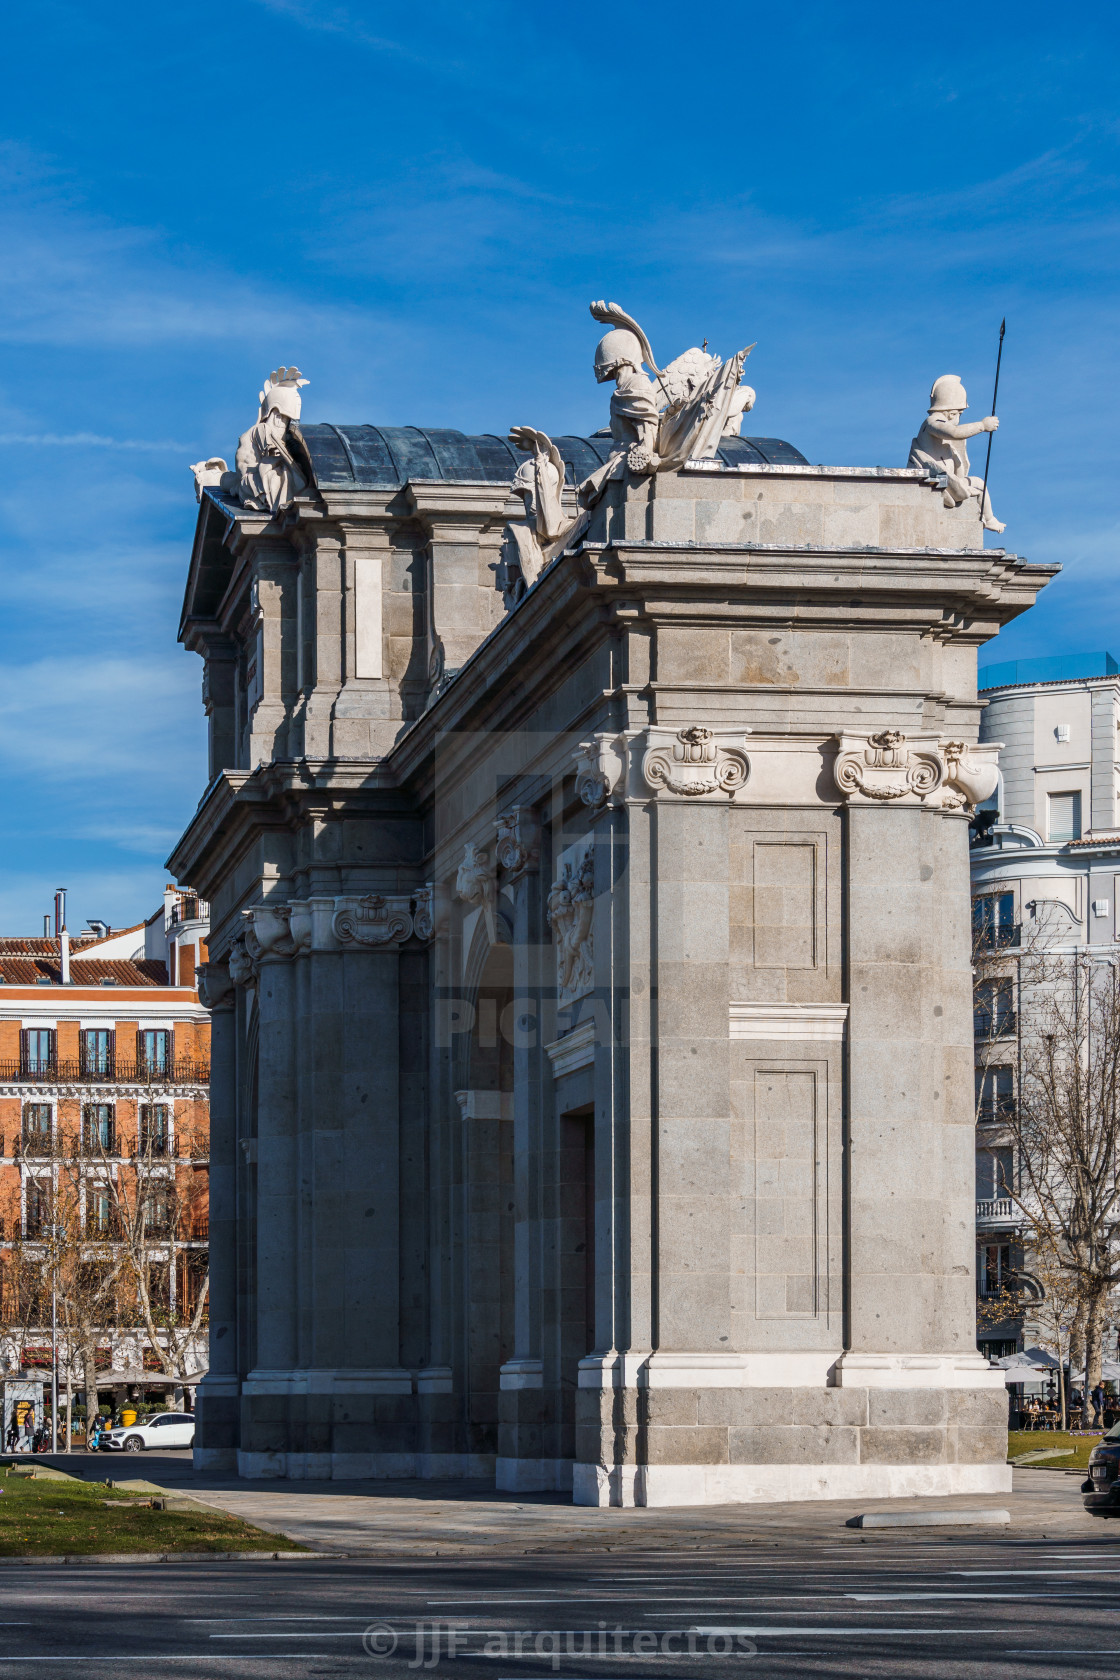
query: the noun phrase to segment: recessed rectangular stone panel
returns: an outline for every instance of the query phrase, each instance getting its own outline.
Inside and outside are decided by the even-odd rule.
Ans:
[[[757,1318],[816,1317],[821,1310],[819,1185],[823,1136],[818,1074],[815,1069],[756,1067],[754,1078],[755,1314]]]
[[[756,829],[735,835],[732,851],[731,918],[736,927],[735,949],[757,969],[794,971],[820,969],[827,965],[826,896],[826,835],[822,832],[760,832]]]

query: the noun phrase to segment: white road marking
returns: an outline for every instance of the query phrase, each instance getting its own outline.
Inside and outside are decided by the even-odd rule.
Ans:
[[[876,1602],[910,1600],[958,1601],[968,1600],[997,1600],[1023,1603],[1082,1598],[1084,1594],[1065,1592],[1001,1593],[997,1592],[977,1593],[939,1591],[935,1592],[891,1592],[847,1593],[840,1595],[855,1602]]]
[[[732,1627],[698,1627],[688,1630],[698,1635],[715,1636],[785,1636],[796,1637],[873,1636],[912,1637],[934,1632],[940,1635],[968,1636],[991,1635],[991,1628],[977,1629],[939,1627],[935,1629],[911,1628],[859,1628],[839,1627],[827,1628],[736,1626]]]

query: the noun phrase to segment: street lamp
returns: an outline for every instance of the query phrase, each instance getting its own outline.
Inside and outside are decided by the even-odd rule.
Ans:
[[[57,1345],[57,1258],[58,1226],[56,1221],[52,1221],[51,1282],[51,1319],[51,1454],[57,1454],[58,1386]]]

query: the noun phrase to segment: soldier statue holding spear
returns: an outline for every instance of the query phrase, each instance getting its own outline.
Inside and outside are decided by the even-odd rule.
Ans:
[[[983,528],[999,533],[1006,526],[995,519],[987,492],[987,470],[983,479],[971,475],[966,440],[983,433],[994,433],[1000,423],[994,414],[976,422],[961,424],[961,415],[967,408],[967,394],[959,375],[947,374],[938,378],[932,387],[927,417],[912,442],[908,465],[924,468],[933,475],[946,477],[943,499],[945,507],[959,506],[970,497],[978,498]]]

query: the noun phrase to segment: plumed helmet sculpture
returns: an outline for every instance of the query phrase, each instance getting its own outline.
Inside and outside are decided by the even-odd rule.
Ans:
[[[620,328],[608,332],[599,342],[595,350],[594,367],[596,374],[603,373],[620,364],[629,364],[640,367],[644,358],[642,345],[636,335],[629,330]]]
[[[947,374],[939,377],[934,383],[931,392],[929,406],[931,410],[964,410],[967,406],[967,395],[960,376],[956,374]]]
[[[300,388],[308,384],[308,380],[300,374],[300,370],[295,366],[279,368],[273,371],[260,394],[261,412],[262,419],[274,410],[278,410],[290,419],[299,420],[301,412]]]

